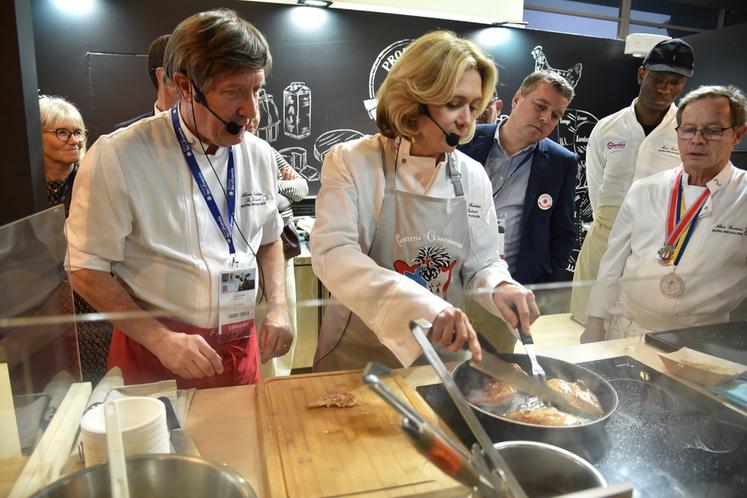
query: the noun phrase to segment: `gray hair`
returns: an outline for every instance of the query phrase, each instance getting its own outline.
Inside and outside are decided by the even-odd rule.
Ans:
[[[536,71],[528,75],[523,81],[519,89],[523,96],[535,89],[541,82],[545,82],[551,85],[566,98],[570,101],[574,98],[575,93],[573,88],[566,79],[555,72],[544,70],[542,71]]]
[[[42,130],[47,130],[54,126],[57,122],[68,120],[73,122],[79,129],[85,129],[83,119],[78,109],[70,101],[58,96],[40,95],[39,100],[40,118]]]
[[[686,94],[680,101],[676,115],[677,125],[681,124],[681,118],[685,107],[694,101],[706,98],[724,97],[728,100],[730,108],[731,120],[731,125],[736,128],[743,128],[747,123],[747,99],[742,91],[735,86],[730,85],[726,86],[718,85],[704,85]]]
[[[217,75],[262,70],[269,74],[272,64],[272,59],[267,42],[261,32],[254,26],[229,9],[217,9],[196,14],[182,21],[173,32],[167,44],[164,59],[164,69],[168,78],[172,79],[174,73],[179,72],[187,76],[203,92],[210,90],[214,79]]]

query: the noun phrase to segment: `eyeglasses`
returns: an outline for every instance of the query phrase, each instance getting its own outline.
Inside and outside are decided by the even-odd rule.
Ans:
[[[725,130],[732,129],[733,126],[729,127],[708,127],[704,128],[684,127],[677,127],[676,132],[679,138],[683,140],[689,140],[693,139],[698,131],[700,131],[703,138],[707,140],[720,140],[722,137]]]
[[[72,130],[65,128],[58,128],[45,131],[49,133],[54,133],[58,139],[64,143],[68,142],[71,136],[74,136],[80,143],[86,140],[88,134],[87,130],[81,129]]]

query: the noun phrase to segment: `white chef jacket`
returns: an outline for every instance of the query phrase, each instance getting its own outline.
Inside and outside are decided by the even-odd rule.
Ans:
[[[711,192],[701,211],[694,231],[675,272],[686,283],[683,295],[675,299],[664,296],[659,287],[660,278],[671,272],[673,267],[660,265],[656,260],[657,251],[664,244],[667,209],[675,178],[681,167],[662,172],[634,183],[625,200],[610,234],[608,248],[601,262],[598,278],[592,290],[586,314],[606,319],[618,312],[631,318],[641,327],[652,330],[666,330],[727,321],[729,315],[747,296],[747,186],[747,171],[736,169],[730,162],[706,186]],[[688,174],[683,174],[683,188],[687,206],[691,205],[704,188],[687,185]]]
[[[420,354],[420,348],[410,335],[409,322],[417,317],[433,321],[437,314],[451,305],[404,275],[378,265],[368,254],[381,211],[385,187],[385,178],[381,152],[382,146],[393,149],[390,139],[379,134],[339,144],[326,155],[321,173],[321,186],[316,203],[316,218],[311,237],[312,266],[315,273],[335,298],[349,308],[381,339],[401,338],[397,341],[386,340],[387,347],[407,366]],[[477,292],[473,298],[494,315],[499,315],[492,298],[492,292],[497,285],[505,281],[518,285],[510,276],[506,263],[498,256],[496,219],[490,182],[482,165],[460,152],[455,151],[455,167],[461,174],[467,204],[472,253],[463,263],[464,290]],[[434,166],[434,159],[409,156],[409,142],[403,140],[397,163],[397,189],[433,197],[454,198],[453,184],[445,173],[445,161]]]
[[[636,97],[630,106],[600,120],[593,129],[589,138],[585,163],[589,197],[593,212],[597,212],[599,206],[620,206],[633,181],[676,166],[680,163],[676,133],[676,107],[672,104],[660,124],[647,136],[636,118],[635,109]]]
[[[68,246],[66,268],[70,271],[89,269],[114,273],[132,295],[149,308],[176,310],[174,316],[188,324],[205,328],[217,326],[217,302],[220,272],[231,268],[232,259],[226,241],[212,216],[183,155],[173,129],[170,112],[163,112],[107,135],[101,136],[86,154],[76,178],[70,215],[66,223]],[[246,132],[241,143],[232,147],[234,159],[236,187],[235,225],[233,237],[238,265],[256,265],[255,255],[260,246],[278,240],[283,224],[277,210],[277,173],[272,148],[265,142]],[[210,158],[214,173],[196,138],[181,120],[181,125],[223,217],[227,221],[227,201],[220,184],[226,187],[228,148],[220,148]],[[239,228],[251,247],[242,238]]]

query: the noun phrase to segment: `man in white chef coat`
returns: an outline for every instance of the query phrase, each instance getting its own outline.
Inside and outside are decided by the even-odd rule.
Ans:
[[[661,172],[635,182],[626,196],[609,237],[609,246],[601,261],[598,279],[592,290],[587,309],[588,323],[580,341],[587,342],[639,335],[650,331],[682,328],[728,321],[729,315],[747,296],[747,171],[736,168],[730,161],[731,150],[741,141],[746,129],[747,99],[739,89],[729,86],[703,86],[687,94],[680,103],[676,116],[681,166]]]
[[[277,209],[277,178],[273,148],[247,131],[248,124],[259,115],[259,94],[272,61],[266,40],[254,26],[227,9],[198,13],[180,23],[169,38],[164,60],[166,74],[179,90],[179,105],[97,139],[81,166],[66,229],[69,245],[67,263],[74,288],[101,312],[161,311],[156,319],[150,315],[115,321],[108,365],[121,367],[126,384],[176,378],[178,386],[204,388],[258,382],[260,361],[287,353],[292,339],[284,290],[284,260],[280,235],[283,225]],[[254,307],[257,287],[262,286],[269,307],[259,334],[254,327]],[[240,277],[251,282],[240,287]]]
[[[571,312],[574,318],[585,324],[586,318],[585,310],[592,282],[596,279],[600,260],[606,249],[609,233],[625,196],[633,181],[676,166],[680,161],[677,144],[675,115],[677,110],[674,102],[680,95],[688,78],[694,74],[694,58],[692,48],[685,42],[676,38],[660,42],[652,48],[637,71],[637,77],[640,88],[638,97],[627,107],[599,121],[590,134],[586,156],[586,173],[588,192],[594,219],[590,230],[584,240],[576,265],[571,303]]]

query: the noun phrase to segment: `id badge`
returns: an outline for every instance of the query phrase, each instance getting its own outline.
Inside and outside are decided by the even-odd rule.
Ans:
[[[507,214],[504,212],[498,212],[497,215],[498,239],[498,243],[497,246],[499,255],[501,259],[505,259],[505,237],[507,225]]]
[[[249,336],[254,322],[257,289],[256,268],[239,268],[221,272],[219,294],[219,314],[218,343],[232,342]]]

